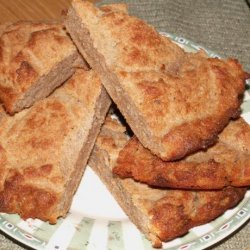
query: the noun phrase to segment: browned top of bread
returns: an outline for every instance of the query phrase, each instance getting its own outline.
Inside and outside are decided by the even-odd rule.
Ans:
[[[190,228],[207,222],[215,218],[221,214],[227,209],[238,203],[243,197],[246,189],[242,188],[238,188],[228,187],[218,191],[189,191],[153,188],[141,183],[139,183],[131,179],[120,179],[107,174],[107,168],[111,174],[119,153],[129,139],[125,134],[125,128],[109,117],[106,121],[98,138],[93,152],[91,158],[90,163],[98,159],[100,165],[98,173],[102,179],[112,192],[116,190],[115,187],[119,188],[114,195],[119,198],[121,207],[128,203],[128,199],[133,201],[128,214],[132,221],[137,221],[137,226],[143,230],[151,240],[155,247],[160,247],[162,241],[166,241],[185,234]],[[134,213],[134,208],[139,210],[136,220],[133,219]],[[114,186],[110,187],[112,182]],[[125,201],[123,197],[127,197]]]
[[[73,0],[72,5],[73,7],[69,15],[69,23],[74,14],[81,20],[81,26],[74,29],[81,29],[88,38],[84,40],[89,42],[88,46],[82,45],[85,50],[87,59],[92,67],[96,68],[102,76],[104,86],[118,106],[136,135],[143,145],[164,160],[173,160],[181,158],[190,153],[206,147],[215,142],[218,134],[229,121],[230,117],[237,117],[239,113],[240,97],[244,90],[244,81],[246,76],[237,60],[230,59],[226,60],[208,58],[203,52],[194,54],[186,53],[174,43],[159,34],[154,28],[138,18],[129,16],[124,6],[111,5],[100,8],[96,8],[93,4],[80,0]],[[81,36],[79,32],[74,32],[73,24],[68,29],[70,33]],[[91,55],[94,51],[100,60],[91,60]]]
[[[191,189],[218,189],[228,185],[237,186],[250,186],[250,126],[241,118],[236,121],[232,121],[219,136],[219,141],[213,146],[204,151],[200,151],[181,160],[172,162],[165,162],[153,154],[147,149],[142,146],[136,137],[132,138],[119,153],[119,157],[117,161],[117,165],[114,167],[113,172],[123,178],[131,177],[138,181],[152,185],[162,187],[184,188]]]
[[[48,220],[53,223],[56,222],[57,217],[65,215],[74,192],[78,181],[82,175],[84,166],[82,161],[78,162],[82,149],[83,145],[89,143],[88,140],[95,140],[88,137],[94,122],[95,110],[98,101],[103,90],[98,75],[93,71],[86,71],[78,69],[71,79],[47,98],[37,102],[30,108],[22,111],[12,116],[6,115],[1,119],[0,136],[0,211],[10,213],[19,213],[22,218],[39,218],[43,220]],[[71,181],[77,182],[71,186]]]
[[[35,85],[40,78],[46,75],[57,66],[57,64],[61,62],[68,57],[73,55],[77,50],[68,36],[62,25],[58,24],[36,23],[20,21],[18,23],[2,25],[0,29],[0,99],[9,113],[13,113],[23,108],[23,107],[15,107],[17,100],[25,98],[25,93]],[[67,66],[72,69],[72,64]],[[36,95],[36,91],[32,94]],[[47,86],[43,88],[48,88]]]

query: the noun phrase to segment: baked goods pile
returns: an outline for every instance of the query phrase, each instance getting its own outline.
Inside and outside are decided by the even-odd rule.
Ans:
[[[1,125],[0,132],[0,212],[17,213],[23,218],[38,218],[55,224],[58,217],[66,216],[88,160],[90,165],[110,191],[131,220],[151,241],[154,247],[161,247],[162,242],[167,241],[187,233],[190,228],[211,221],[239,202],[243,197],[250,183],[250,127],[240,116],[240,107],[244,93],[247,75],[236,59],[209,58],[203,50],[197,53],[188,53],[167,38],[162,36],[151,26],[139,19],[128,14],[126,5],[122,4],[109,5],[98,8],[91,3],[80,0],[73,0],[65,21],[65,28],[60,24],[48,24],[25,22],[2,25],[0,29],[0,98],[2,105],[0,116]],[[124,124],[107,114],[112,100],[128,123]],[[133,135],[129,138],[126,131],[132,129]]]

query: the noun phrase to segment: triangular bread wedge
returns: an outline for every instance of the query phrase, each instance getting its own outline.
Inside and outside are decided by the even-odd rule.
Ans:
[[[69,209],[74,194],[85,169],[88,158],[105,117],[111,102],[110,99],[102,85],[98,76],[93,70],[87,71],[78,69],[74,75],[51,95],[49,97],[37,102],[30,108],[22,111],[12,116],[6,114],[1,118],[0,139],[0,212],[13,213],[17,213],[23,218],[38,218],[51,223],[55,223],[58,217],[65,216]]]
[[[210,221],[214,219],[231,207],[235,206],[244,196],[246,189],[240,188],[228,187],[218,191],[188,191],[169,189],[161,189],[153,188],[141,183],[136,182],[132,179],[123,179],[113,176],[112,172],[112,168],[116,165],[116,161],[119,153],[122,149],[129,139],[126,134],[126,129],[115,120],[108,118],[105,123],[97,140],[89,161],[89,164],[108,188],[122,208],[126,213],[132,222],[151,240],[154,247],[161,247],[162,241],[167,241],[187,233],[190,228]]]
[[[116,166],[114,167],[113,172],[123,178],[131,177],[138,181],[151,185],[161,187],[168,187],[186,189],[219,189],[229,185],[236,186],[250,186],[250,127],[241,117],[238,120],[230,122],[220,135],[217,143],[206,150],[195,153],[181,160],[170,162],[163,161],[152,153],[147,149],[145,149],[135,136],[125,145],[124,149],[120,151]]]
[[[87,68],[87,66],[61,24],[56,24],[36,23],[25,21],[20,21],[13,24],[3,24],[0,28],[0,99],[7,111],[12,114],[32,105],[36,101],[42,99],[47,96],[57,87],[70,77],[74,72],[76,67],[83,67]]]
[[[128,15],[125,5],[109,5],[98,8],[91,3],[80,0],[73,0],[66,21],[66,27],[79,50],[89,63],[100,75],[103,83],[109,94],[118,107],[133,131],[143,145],[165,161],[179,159],[188,154],[207,147],[215,142],[218,134],[228,123],[231,117],[238,117],[240,109],[241,98],[244,91],[245,79],[246,75],[237,61],[232,59],[222,60],[215,58],[209,58],[202,52],[194,54],[186,52],[167,38],[160,35],[154,28],[138,18]]]

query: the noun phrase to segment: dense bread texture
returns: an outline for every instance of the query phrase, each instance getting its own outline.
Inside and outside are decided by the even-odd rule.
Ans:
[[[78,185],[85,168],[87,160],[91,151],[98,133],[103,122],[111,101],[105,90],[102,86],[98,76],[93,70],[87,71],[79,68],[72,77],[61,87],[48,97],[35,103],[31,108],[22,111],[12,116],[6,114],[1,118],[0,137],[0,212],[13,213],[17,213],[23,218],[38,218],[51,223],[56,223],[58,217],[65,216],[71,204],[73,195]]]
[[[13,24],[4,24],[0,26],[0,101],[3,102],[5,109],[12,114],[32,105],[36,101],[42,99],[47,96],[57,87],[70,77],[74,72],[76,67],[87,67],[84,61],[71,40],[66,33],[62,25],[58,24],[35,23],[20,21]]]
[[[107,118],[99,136],[98,137],[90,158],[89,164],[95,172],[96,172],[134,224],[151,240],[154,247],[161,247],[162,241],[167,241],[187,233],[190,228],[210,221],[223,213],[227,209],[236,205],[244,196],[246,189],[240,188],[228,187],[218,191],[189,191],[153,188],[141,183],[137,182],[132,179],[123,179],[113,176],[112,169],[116,164],[117,158],[120,151],[128,141],[128,137],[125,133],[125,128],[116,121]]]
[[[143,145],[164,160],[176,160],[199,149],[207,147],[215,142],[218,134],[228,123],[231,117],[235,117],[239,115],[241,99],[244,89],[246,75],[237,61],[232,59],[222,60],[215,58],[208,58],[203,51],[195,54],[186,52],[167,38],[160,35],[154,28],[138,18],[128,15],[126,8],[123,4],[105,6],[98,8],[92,4],[81,0],[73,0],[71,9],[69,10],[66,22],[66,27],[79,50],[91,66],[101,75],[102,82],[110,95],[126,119],[131,128]]]
[[[250,127],[241,117],[236,121],[231,121],[219,136],[219,139],[217,143],[205,151],[200,151],[181,160],[170,162],[163,161],[159,158],[151,153],[148,149],[144,148],[135,136],[126,144],[124,148],[120,151],[116,166],[113,168],[113,172],[123,178],[131,177],[138,181],[146,183],[153,186],[192,189],[219,189],[227,185],[238,186],[250,186]]]

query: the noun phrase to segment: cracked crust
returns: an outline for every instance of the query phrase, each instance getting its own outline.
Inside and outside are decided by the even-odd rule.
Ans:
[[[30,108],[22,111],[12,116],[6,114],[1,117],[0,140],[0,212],[13,213],[17,213],[24,219],[29,217],[42,219],[51,223],[56,223],[57,218],[66,215],[70,206],[73,195],[78,185],[85,168],[86,163],[110,104],[110,99],[101,84],[99,77],[93,70],[87,71],[78,69],[75,73],[64,85],[59,88],[51,95],[43,100],[37,102]]]
[[[205,151],[200,151],[181,160],[172,162],[165,162],[153,154],[147,149],[143,147],[135,136],[126,144],[124,148],[120,151],[116,166],[114,167],[113,172],[122,178],[126,178],[130,177],[136,180],[153,186],[192,189],[219,189],[229,185],[236,186],[250,186],[250,126],[241,118],[235,121],[231,121],[230,123],[219,136],[219,139],[217,143]]]
[[[123,179],[113,176],[112,170],[116,163],[118,155],[129,139],[125,132],[126,128],[114,120],[107,118],[99,136],[98,137],[90,158],[89,164],[95,172],[96,172],[134,224],[143,232],[152,243],[153,247],[161,247],[163,241],[167,241],[187,233],[189,229],[195,226],[206,223],[214,219],[231,207],[235,206],[244,196],[246,189],[240,188],[228,187],[218,191],[188,191],[168,189],[157,189],[135,181],[131,179]]]
[[[62,25],[58,24],[34,23],[26,21],[20,21],[16,23],[1,25],[0,30],[0,99],[3,103],[6,110],[11,114],[13,114],[27,107],[30,107],[36,101],[42,99],[47,96],[57,87],[70,77],[74,72],[76,67],[82,67],[87,68],[84,61],[78,53],[70,38],[67,35]]]
[[[129,16],[124,6],[110,5],[97,9],[93,4],[80,0],[73,0],[71,9],[69,10],[66,22],[66,27],[77,46],[88,62],[101,76],[103,84],[143,146],[149,149],[159,157],[166,161],[179,159],[202,148],[206,148],[217,141],[217,136],[229,122],[230,118],[239,116],[241,100],[244,89],[246,75],[238,61],[233,59],[223,60],[215,58],[208,58],[203,51],[195,54],[185,52],[173,42],[162,36],[151,26],[136,17]]]

